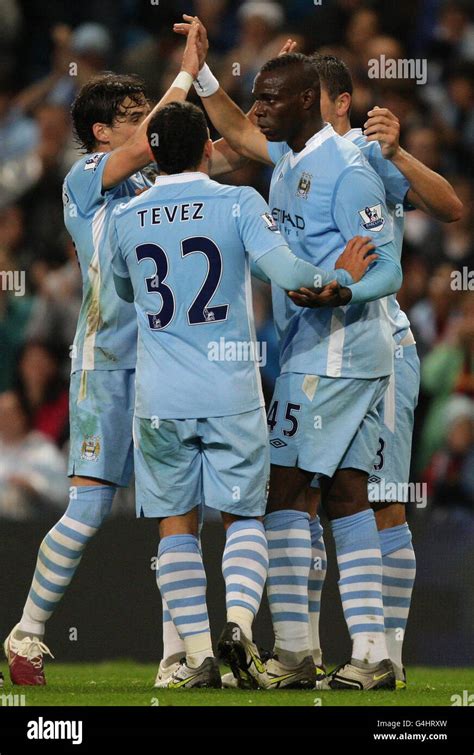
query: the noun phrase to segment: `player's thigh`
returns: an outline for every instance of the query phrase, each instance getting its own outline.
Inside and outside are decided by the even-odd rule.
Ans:
[[[71,376],[70,389],[70,446],[68,470],[68,476],[99,480],[121,486],[128,486],[133,470],[133,453],[132,432],[133,412],[135,396],[135,374],[133,370],[95,370],[74,372]]]
[[[362,470],[346,468],[337,470],[332,478],[320,477],[322,503],[327,516],[331,520],[353,515],[370,508],[367,489],[368,474]]]
[[[269,474],[269,459],[268,436],[264,409],[260,408],[242,414],[198,420],[202,452],[203,491],[206,505],[219,511],[243,517],[260,517],[265,513]]]
[[[408,503],[409,493],[409,478],[415,409],[417,405],[420,381],[420,365],[415,345],[411,345],[398,352],[394,362],[394,370],[386,392],[379,405],[380,421],[380,428],[376,455],[369,479],[369,498],[375,505],[379,502]],[[390,516],[381,514],[382,519]]]
[[[162,420],[134,417],[134,445],[136,504],[137,516],[149,518],[163,518],[185,515],[202,504],[202,483],[200,445],[196,430],[196,420]]]
[[[380,411],[381,401],[389,384],[389,376],[367,380],[351,381],[356,389],[354,392],[348,391],[346,403],[339,416],[340,423],[345,425],[347,429],[344,437],[348,440],[338,466],[338,471],[346,469],[357,470],[367,476],[371,473],[377,449],[381,423]],[[350,432],[352,435],[349,440]]]
[[[307,472],[332,478],[341,463],[366,415],[379,401],[386,383],[384,378],[371,380],[332,378],[294,373],[284,373],[278,378],[268,416],[272,465],[287,467],[296,467]],[[375,452],[374,449],[364,461],[365,472],[371,468]]]
[[[313,474],[295,467],[284,467],[271,464],[270,481],[268,498],[267,503],[267,513],[289,509],[311,513],[311,511],[308,507],[309,501],[307,497],[307,493]]]

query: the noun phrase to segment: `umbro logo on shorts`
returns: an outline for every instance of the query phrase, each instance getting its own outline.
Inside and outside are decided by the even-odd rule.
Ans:
[[[374,475],[373,475],[368,478],[368,482],[371,483],[377,483],[381,482],[381,478],[378,477]]]
[[[271,440],[270,443],[273,447],[277,448],[281,448],[287,446],[287,443],[286,443],[280,439],[276,438],[278,439]]]

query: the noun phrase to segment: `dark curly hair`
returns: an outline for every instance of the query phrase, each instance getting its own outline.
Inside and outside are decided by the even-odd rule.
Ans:
[[[153,117],[148,126],[147,135],[150,146],[160,171],[170,175],[179,173],[197,167],[201,162],[205,145],[209,135],[206,118],[202,110],[194,104],[187,102],[174,102],[160,109]]]
[[[143,105],[146,101],[145,87],[144,83],[139,77],[132,75],[118,75],[111,72],[104,72],[93,77],[81,88],[72,105],[71,112],[75,134],[78,141],[86,152],[91,152],[95,149],[96,143],[92,128],[95,123],[104,123],[111,126],[115,118],[125,115],[127,110],[123,106],[123,101],[128,97],[134,107]]]

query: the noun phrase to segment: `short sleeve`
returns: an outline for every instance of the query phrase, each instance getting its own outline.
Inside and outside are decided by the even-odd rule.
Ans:
[[[268,205],[260,194],[255,190],[249,187],[245,187],[240,191],[239,210],[237,218],[238,231],[245,249],[255,262],[265,254],[275,248],[286,244],[270,212]]]
[[[393,223],[387,209],[384,189],[381,179],[368,164],[367,167],[357,166],[346,169],[339,178],[334,191],[332,203],[332,212],[335,223],[346,242],[357,235],[372,237],[376,246],[381,246],[393,240]]]
[[[94,213],[105,200],[106,192],[103,192],[102,185],[103,173],[106,165],[111,153],[95,153],[97,154],[87,155],[74,166],[67,178],[65,184],[65,190],[68,195],[69,200],[76,205],[79,213],[86,216]]]

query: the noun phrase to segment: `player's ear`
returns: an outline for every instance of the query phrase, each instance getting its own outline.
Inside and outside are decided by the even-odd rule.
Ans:
[[[106,124],[100,123],[93,123],[92,129],[95,140],[98,144],[108,144],[110,141],[109,128]]]
[[[207,161],[213,160],[212,159],[214,148],[213,143],[211,139],[208,139],[205,145],[204,150],[204,156]]]
[[[319,91],[317,95],[315,88],[308,88],[301,93],[303,108],[307,110],[311,109],[316,102],[319,106]]]
[[[351,95],[346,92],[338,96],[336,100],[336,114],[339,116],[343,116],[347,114],[350,110],[352,101]]]

